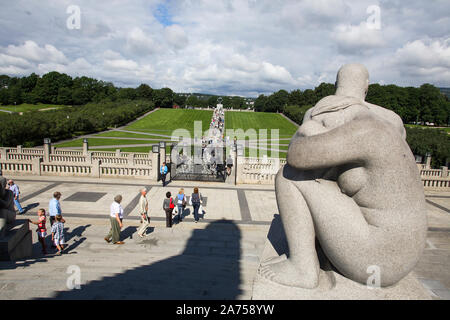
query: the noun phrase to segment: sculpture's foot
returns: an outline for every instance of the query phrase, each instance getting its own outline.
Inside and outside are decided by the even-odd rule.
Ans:
[[[316,270],[312,270],[309,272],[302,272],[299,267],[294,264],[291,260],[285,260],[277,263],[267,264],[260,267],[259,272],[261,276],[271,281],[287,286],[303,288],[308,289],[312,289],[317,287],[319,283],[319,274]]]

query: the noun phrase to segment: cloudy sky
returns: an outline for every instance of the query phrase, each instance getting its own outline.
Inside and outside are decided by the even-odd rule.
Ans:
[[[251,96],[283,89],[287,90],[313,88],[322,82],[334,83],[337,70],[343,64],[350,62],[361,62],[369,68],[372,83],[418,86],[426,82],[450,88],[450,0],[357,0],[146,0],[27,0],[0,0],[0,74],[20,76],[35,72],[41,75],[54,70],[74,76],[84,75],[111,82],[119,86],[128,87],[146,83],[154,88],[169,87],[178,92],[196,92]]]

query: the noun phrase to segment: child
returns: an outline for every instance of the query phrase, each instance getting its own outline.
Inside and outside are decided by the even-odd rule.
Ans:
[[[45,209],[40,208],[37,213],[38,215],[38,221],[35,222],[30,219],[29,218],[29,222],[38,226],[38,228],[36,231],[38,234],[38,239],[42,246],[42,252],[45,256],[47,254],[45,242],[45,238],[47,234],[46,231],[46,220],[45,213],[46,215]]]
[[[64,220],[63,220],[61,215],[57,215],[56,218],[56,222],[53,224],[52,229],[52,241],[56,247],[57,247],[58,251],[56,255],[61,255],[64,248]]]

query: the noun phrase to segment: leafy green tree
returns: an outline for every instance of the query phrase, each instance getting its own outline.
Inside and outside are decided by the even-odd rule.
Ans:
[[[65,87],[61,87],[60,89],[59,87],[58,94],[57,102],[58,104],[67,105],[71,105],[72,103],[72,90],[69,88]]]
[[[139,99],[146,99],[151,100],[152,98],[153,89],[148,85],[146,84],[142,84],[137,88],[136,89],[136,97]]]
[[[169,88],[161,88],[163,89],[155,90],[153,92],[153,100],[155,104],[157,107],[166,108],[172,108],[174,99],[174,95],[172,90]]]
[[[267,97],[265,95],[261,94],[255,101],[254,107],[256,112],[263,112],[266,108]]]

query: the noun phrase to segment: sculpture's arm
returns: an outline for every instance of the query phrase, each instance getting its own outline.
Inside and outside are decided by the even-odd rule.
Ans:
[[[380,146],[380,141],[390,140],[396,133],[387,125],[373,117],[364,116],[357,118],[342,126],[322,134],[307,137],[298,135],[294,136],[289,147],[287,159],[288,164],[293,167],[302,170],[309,170],[333,167],[349,163],[361,163],[362,165],[375,156],[380,157],[381,154],[388,152],[385,147]],[[385,146],[386,142],[381,144]]]

